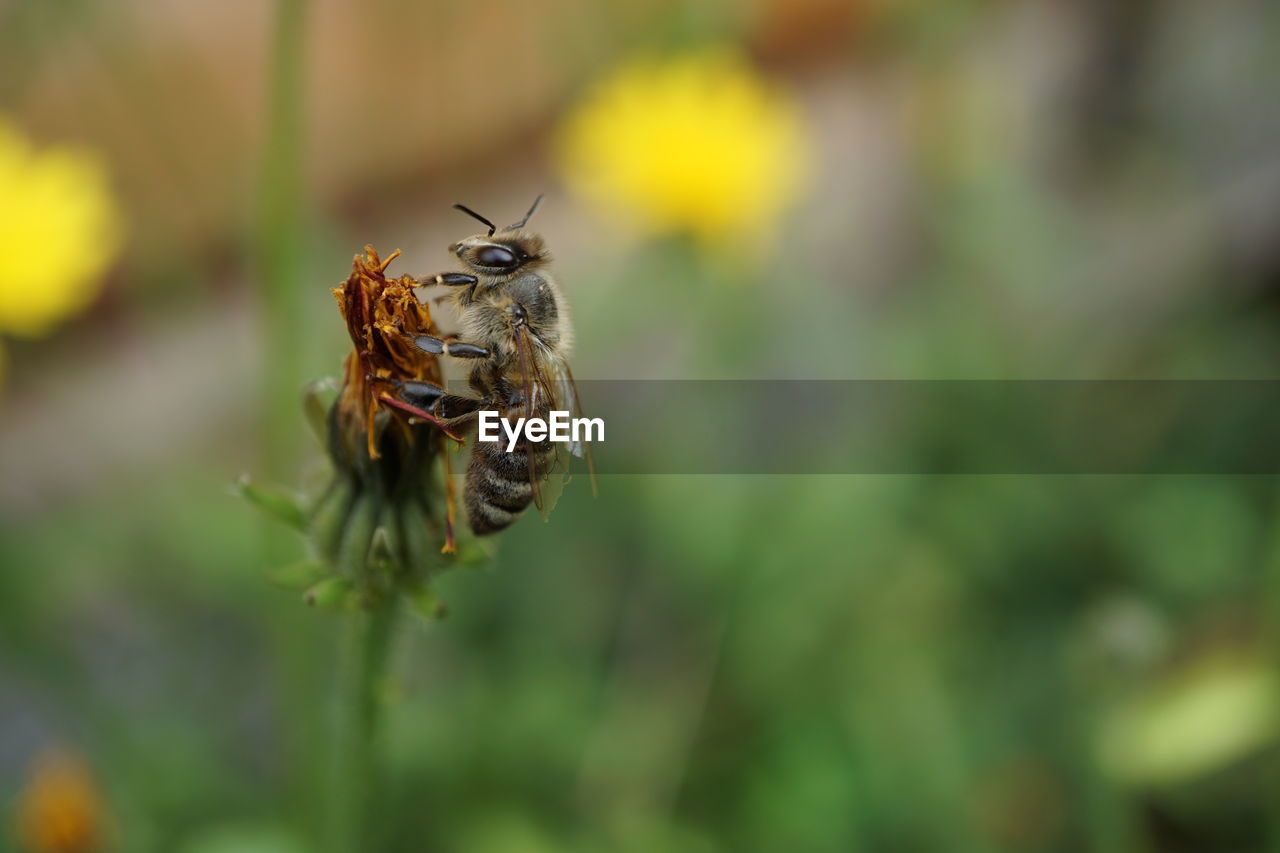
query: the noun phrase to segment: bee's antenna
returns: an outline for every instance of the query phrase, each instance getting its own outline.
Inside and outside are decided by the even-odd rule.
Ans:
[[[488,228],[488,236],[492,236],[496,230],[496,226],[487,219],[464,205],[455,202],[452,207],[465,213],[485,224]]]
[[[528,211],[523,219],[518,222],[511,225],[503,230],[508,231],[524,227],[535,212],[543,199],[543,195],[539,194]]]

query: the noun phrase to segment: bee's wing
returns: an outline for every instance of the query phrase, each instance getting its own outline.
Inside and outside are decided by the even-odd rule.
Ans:
[[[559,366],[558,375],[556,382],[563,390],[562,400],[574,418],[584,418],[580,396],[571,370],[567,361],[561,357],[557,359]],[[574,456],[586,459],[593,497],[598,497],[598,490],[594,462],[588,442],[574,442],[569,446]]]
[[[567,411],[572,418],[583,418],[583,411],[579,393],[569,363],[563,356],[534,337],[530,341],[540,381],[545,389],[548,410]],[[555,444],[555,460],[543,485],[545,494],[553,489],[557,497],[569,477],[571,455],[585,459],[591,482],[593,496],[598,495],[594,463],[588,443],[583,441]],[[548,512],[554,501],[546,498]]]
[[[537,414],[540,408],[554,408],[554,396],[548,386],[540,362],[541,347],[531,336],[525,324],[515,327],[514,336],[519,361],[521,388],[523,396],[526,422]],[[545,521],[558,495],[558,489],[548,501],[546,480],[549,472],[543,464],[541,455],[531,451],[526,442],[525,450],[533,502]]]

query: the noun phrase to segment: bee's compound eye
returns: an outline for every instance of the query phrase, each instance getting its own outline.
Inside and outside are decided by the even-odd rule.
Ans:
[[[515,254],[505,248],[494,246],[487,246],[480,249],[476,256],[477,262],[483,266],[494,267],[505,267],[514,266],[516,262]]]

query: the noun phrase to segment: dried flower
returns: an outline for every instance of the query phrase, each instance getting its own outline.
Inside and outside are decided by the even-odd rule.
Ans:
[[[388,381],[426,381],[440,385],[442,376],[437,357],[413,345],[405,336],[422,334],[439,335],[426,305],[419,302],[413,291],[417,281],[408,276],[390,280],[385,277],[385,269],[400,254],[398,250],[382,261],[373,247],[366,247],[365,255],[354,258],[352,274],[344,284],[333,291],[339,305],[355,349],[346,359],[342,393],[337,402],[338,434],[343,441],[342,456],[349,457],[356,452],[346,441],[362,430],[369,459],[380,458],[377,443],[377,416],[387,389],[378,385]],[[442,430],[426,440],[438,439],[446,433]],[[415,436],[410,432],[407,439],[412,442]]]
[[[313,393],[307,403],[323,437],[333,466],[333,477],[318,499],[303,507],[291,498],[244,483],[241,491],[250,500],[308,534],[316,558],[272,573],[281,584],[306,588],[306,601],[316,605],[371,605],[399,591],[430,615],[438,608],[427,583],[456,550],[447,446],[458,439],[422,413],[416,416],[397,407],[393,383],[411,381],[442,382],[438,358],[414,346],[405,335],[439,335],[427,307],[414,296],[415,280],[409,276],[387,279],[386,268],[399,254],[398,250],[383,261],[371,246],[354,259],[352,274],[334,291],[354,345],[347,357],[337,397],[327,406]]]
[[[17,807],[18,833],[22,847],[30,853],[96,853],[105,849],[106,813],[102,798],[87,766],[74,753],[59,750],[42,753],[34,763],[31,777],[21,796]]]

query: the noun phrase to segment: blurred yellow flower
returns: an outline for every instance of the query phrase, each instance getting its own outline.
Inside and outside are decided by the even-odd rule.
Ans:
[[[1224,659],[1206,661],[1174,681],[1137,697],[1114,713],[1101,731],[1098,746],[1102,765],[1115,779],[1140,785],[1173,785],[1204,777],[1274,746],[1280,730],[1280,682],[1268,666],[1253,661]]]
[[[103,273],[116,256],[121,240],[120,212],[110,191],[105,167],[92,152],[61,145],[38,151],[13,127],[0,119],[0,330],[26,336],[46,335],[54,325],[87,307],[99,292]]]
[[[95,853],[105,848],[106,816],[102,799],[88,769],[78,757],[71,753],[60,751],[50,751],[39,755],[34,764],[31,778],[21,795],[17,808],[18,833],[22,848],[30,853]]]
[[[625,65],[597,85],[565,119],[559,133],[557,153],[569,189],[648,233],[691,232],[705,248],[741,247],[752,241],[769,242],[779,215],[795,195],[806,172],[808,151],[798,106],[734,52],[715,48],[668,60],[643,59]]]

